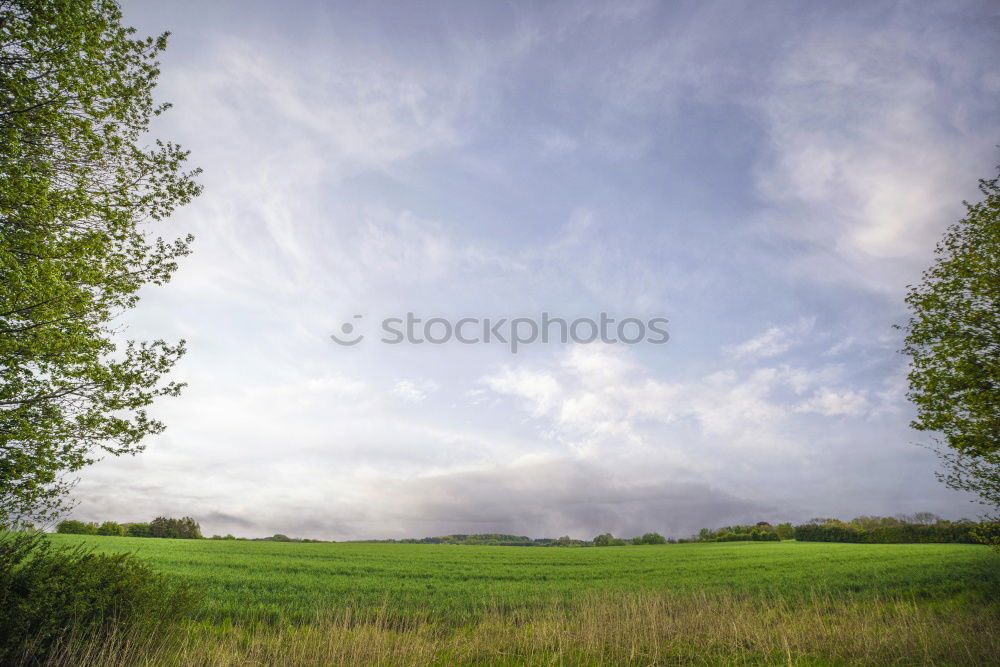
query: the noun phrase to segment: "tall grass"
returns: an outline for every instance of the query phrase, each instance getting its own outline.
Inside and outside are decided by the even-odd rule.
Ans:
[[[545,606],[512,610],[498,607],[469,624],[442,622],[427,613],[396,614],[388,604],[379,609],[346,608],[319,614],[313,623],[271,626],[192,622],[162,635],[120,634],[82,645],[66,642],[50,661],[56,665],[265,665],[590,664],[594,665],[737,664],[995,664],[1000,652],[1000,606],[986,602],[928,601],[906,596],[856,598],[820,593],[800,596],[734,593],[722,591],[689,593],[639,591],[604,594],[590,591],[570,599],[553,599]]]

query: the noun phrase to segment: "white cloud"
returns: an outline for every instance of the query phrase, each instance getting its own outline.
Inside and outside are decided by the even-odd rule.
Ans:
[[[427,379],[415,380],[410,380],[402,379],[396,381],[393,386],[392,393],[406,401],[417,402],[425,400],[429,394],[439,389],[439,385],[435,382]]]
[[[770,153],[757,172],[759,191],[771,205],[760,228],[766,233],[777,233],[806,245],[792,264],[794,274],[821,281],[847,283],[878,292],[900,293],[906,283],[917,277],[944,228],[962,216],[961,200],[973,194],[976,180],[989,172],[995,135],[962,120],[970,115],[989,113],[985,96],[980,103],[973,101],[984,85],[975,73],[985,66],[953,58],[954,45],[938,39],[943,33],[914,33],[892,28],[856,31],[853,27],[803,33],[789,54],[775,65],[767,91],[755,102],[764,117],[770,142]]]
[[[813,412],[827,416],[860,416],[866,414],[870,408],[870,403],[866,393],[851,390],[837,391],[827,388],[818,390],[805,402],[795,409],[800,412]]]
[[[787,351],[801,340],[804,335],[812,331],[815,323],[815,318],[800,318],[797,322],[784,326],[772,326],[763,333],[738,344],[727,348],[728,354],[737,359],[763,359],[780,355]]]

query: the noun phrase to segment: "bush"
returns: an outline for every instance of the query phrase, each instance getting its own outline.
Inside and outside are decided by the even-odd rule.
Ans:
[[[985,521],[970,532],[971,537],[977,542],[991,546],[995,550],[1000,551],[1000,522],[991,522]]]
[[[42,660],[61,638],[84,641],[105,632],[153,627],[178,620],[194,610],[199,598],[187,585],[174,583],[131,554],[97,554],[81,546],[55,548],[41,533],[20,532],[16,533],[0,533],[0,663],[6,664],[23,660]]]

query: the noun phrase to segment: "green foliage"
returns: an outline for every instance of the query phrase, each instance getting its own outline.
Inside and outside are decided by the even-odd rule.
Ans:
[[[191,517],[184,517],[180,519],[161,517],[156,517],[149,525],[149,536],[159,538],[188,539],[201,539],[202,537],[199,524]]]
[[[995,179],[979,181],[984,200],[974,204],[966,203],[967,216],[949,229],[937,246],[935,264],[923,273],[921,284],[910,287],[906,299],[912,313],[907,325],[904,352],[911,357],[908,396],[917,407],[917,416],[912,425],[915,429],[943,433],[948,446],[963,454],[974,456],[1000,452],[1000,284],[1000,187]]]
[[[75,520],[64,520],[56,525],[56,532],[63,534],[89,534],[87,523]]]
[[[146,224],[166,217],[200,193],[192,172],[182,170],[187,153],[173,143],[142,144],[151,119],[167,108],[153,103],[152,92],[158,78],[157,54],[166,47],[166,35],[138,40],[133,29],[122,26],[120,8],[112,0],[5,0],[0,3],[0,526],[55,516],[72,481],[66,477],[102,456],[140,452],[142,439],[164,428],[144,410],[159,396],[178,394],[182,385],[160,381],[184,351],[184,343],[116,341],[112,319],[136,305],[143,285],[167,283],[180,257],[188,253],[191,236],[172,241],[152,236]]]
[[[97,531],[97,535],[110,536],[125,536],[127,533],[125,528],[121,525],[112,521],[106,521],[100,525]]]
[[[780,541],[781,540],[792,539],[794,536],[794,529],[791,523],[785,522],[787,523],[781,523],[774,526],[774,530]]]
[[[872,543],[976,543],[975,533],[981,524],[966,520],[952,522],[934,517],[933,522],[918,521],[911,517],[898,518],[888,517],[858,517],[846,523],[835,519],[815,519],[806,524],[794,527],[795,540],[804,541]]]
[[[989,517],[1000,521],[1000,452],[991,452],[978,455],[971,455],[948,448],[938,447],[936,452],[944,464],[944,472],[937,474],[938,479],[951,488],[968,492],[976,495],[979,503],[990,508]]]
[[[126,528],[126,534],[131,537],[150,537],[150,528],[148,523],[129,523],[125,524],[121,524]]]
[[[776,529],[769,524],[763,522],[756,525],[738,525],[724,527],[716,530],[702,529],[694,540],[704,542],[758,541],[781,541]]]
[[[659,534],[654,532],[650,532],[643,535],[641,539],[642,543],[647,545],[666,544],[667,542],[666,538]]]
[[[557,539],[547,538],[533,538],[526,536],[503,534],[452,534],[452,535],[418,538],[375,540],[365,540],[366,542],[381,543],[424,544],[442,544],[488,546],[582,546],[587,544],[580,540],[575,540],[565,536]],[[290,540],[294,541],[311,541],[316,542],[320,540]]]
[[[82,641],[95,634],[110,631],[122,632],[139,627],[148,629],[180,619],[195,609],[198,598],[189,587],[177,584],[156,572],[148,565],[131,554],[102,554],[89,551],[82,546],[54,548],[42,533],[0,533],[0,662],[6,663],[25,658],[41,660],[61,636],[71,635],[74,641]]]
[[[990,546],[996,551],[1000,551],[1000,522],[982,522],[971,531],[971,535],[975,541]]]

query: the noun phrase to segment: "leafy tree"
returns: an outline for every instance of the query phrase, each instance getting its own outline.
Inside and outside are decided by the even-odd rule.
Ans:
[[[126,534],[131,537],[150,537],[150,528],[148,523],[131,523],[127,524],[123,524],[126,529]]]
[[[144,411],[158,396],[178,394],[182,385],[160,381],[184,351],[184,343],[117,341],[112,319],[136,305],[143,285],[166,283],[176,267],[176,260],[189,252],[190,236],[169,242],[149,234],[147,223],[161,220],[200,193],[195,171],[184,172],[185,151],[170,142],[143,143],[151,119],[168,107],[154,104],[152,94],[159,72],[156,55],[165,48],[167,35],[141,39],[121,23],[121,11],[113,0],[0,0],[0,525],[56,515],[71,484],[66,478],[105,453],[120,455],[142,451],[141,440],[165,427]]]
[[[654,532],[650,532],[643,535],[641,539],[642,544],[666,544],[666,540],[663,536],[659,534]]]
[[[126,529],[116,522],[110,521],[106,521],[100,525],[97,531],[97,535],[112,536],[124,536],[126,533]]]
[[[923,273],[920,285],[910,286],[906,300],[911,310],[903,351],[911,357],[908,396],[916,405],[918,417],[911,423],[915,429],[942,433],[948,446],[965,455],[976,457],[1000,451],[1000,282],[1000,187],[996,178],[980,181],[980,189],[985,197],[981,202],[966,205],[967,217],[949,228],[937,246],[935,263]]]
[[[87,524],[81,521],[73,520],[65,520],[58,523],[56,527],[56,532],[62,534],[87,534]]]
[[[992,509],[991,516],[996,519],[1000,505],[1000,452],[993,452],[976,456],[941,448],[937,453],[945,465],[945,472],[938,474],[938,478],[951,488],[966,491],[977,495],[980,503]]]
[[[791,523],[787,522],[785,523],[781,523],[774,526],[775,532],[780,540],[792,539],[794,536],[794,529]]]
[[[607,533],[596,536],[593,541],[595,546],[600,547],[605,546],[609,546],[612,539],[614,539],[610,533]]]
[[[202,537],[199,524],[192,517],[185,517],[178,519],[163,517],[158,517],[149,523],[149,537],[181,539],[201,539]]]

